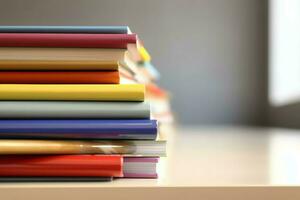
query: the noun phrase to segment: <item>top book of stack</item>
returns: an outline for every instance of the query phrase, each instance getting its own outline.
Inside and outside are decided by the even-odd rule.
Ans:
[[[3,33],[93,33],[112,34],[130,34],[131,32],[128,26],[1,26],[0,28],[0,32]]]

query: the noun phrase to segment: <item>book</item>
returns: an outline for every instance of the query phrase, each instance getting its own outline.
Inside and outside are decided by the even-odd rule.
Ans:
[[[65,58],[60,57],[64,54],[57,55],[57,59],[55,59],[55,54],[51,59],[47,58],[43,59],[43,56],[36,58],[31,59],[27,60],[32,56],[39,54],[34,54],[35,50],[31,49],[26,52],[26,54],[23,48],[21,53],[18,49],[15,53],[9,49],[9,55],[3,55],[3,48],[0,48],[0,71],[18,71],[16,70],[25,71],[67,71],[65,70],[72,71],[95,71],[99,70],[104,71],[116,71],[120,68],[117,60],[106,61],[102,60],[87,60],[74,59],[66,58],[66,60],[62,60]],[[43,52],[42,49],[39,53]],[[30,53],[32,55],[26,55]],[[7,58],[12,60],[6,60]],[[9,58],[11,56],[14,58]],[[73,56],[77,54],[73,54]],[[107,59],[110,60],[111,58]]]
[[[144,119],[134,120],[130,119],[126,120],[86,119],[57,119],[59,120],[53,119],[49,120],[39,119],[28,120],[16,119],[12,120],[6,119],[2,119],[0,122],[0,138],[21,139],[21,138],[34,139],[108,139],[125,139],[148,140],[155,140],[157,136],[157,120],[142,120]]]
[[[150,158],[143,157],[137,158],[129,157],[125,157],[117,155],[21,155],[4,155],[0,157],[0,180],[18,180],[41,180],[44,178],[53,181],[58,178],[62,180],[70,180],[74,178],[78,180],[82,179],[87,180],[93,177],[97,177],[102,178],[106,177],[145,178],[157,178],[157,166],[159,159],[158,157],[148,157]]]
[[[93,119],[91,118],[121,119],[150,119],[150,104],[147,102],[111,102],[89,101],[0,101],[0,118],[7,119],[11,118],[28,119],[35,119],[33,118],[42,119],[52,118],[55,119],[68,119],[77,118],[82,119],[86,118]]]
[[[33,64],[38,65],[33,62],[42,62],[48,66],[52,65],[58,62],[61,65],[66,64],[60,62],[80,62],[82,66],[84,63],[95,62],[118,62],[124,60],[126,49],[115,49],[93,48],[43,48],[35,47],[37,48],[25,47],[0,47],[0,65],[2,69],[8,64],[14,66],[21,64],[25,61],[27,67]],[[8,67],[3,69],[8,70]]]
[[[151,60],[151,56],[150,55],[144,46],[139,45],[138,48],[138,50],[143,60],[149,62]]]
[[[118,71],[0,71],[0,84],[116,84],[120,83],[120,76]]]
[[[92,84],[94,85],[88,84],[62,84],[49,84],[45,85],[41,84],[0,84],[0,100],[61,100],[102,101],[144,101],[144,85],[140,84]]]
[[[89,34],[95,33],[116,34],[127,34],[131,32],[128,26],[0,26],[0,32],[3,33],[91,33]]]
[[[47,177],[43,176],[37,177],[33,177],[27,176],[29,177],[22,176],[24,177],[10,176],[0,176],[0,182],[8,182],[12,183],[13,182],[17,183],[22,182],[108,182],[113,180],[113,177],[70,177],[61,176],[57,177],[55,176],[53,177]]]
[[[148,158],[144,157],[138,158],[128,157],[124,157],[123,164],[123,173],[124,177],[131,178],[157,178],[158,176],[157,170],[157,166],[159,159],[158,157],[154,157]]]
[[[44,154],[48,155],[53,154],[105,154],[109,155],[116,154],[133,157],[138,156],[138,157],[143,156],[143,157],[164,156],[166,155],[166,141],[140,140],[141,141],[135,140],[34,140],[30,139],[24,140],[20,139],[16,140],[10,139],[2,139],[0,142],[0,155],[12,155],[20,154],[25,155],[32,154],[30,155],[37,154],[39,155]]]
[[[80,33],[76,34],[66,33],[0,33],[0,46],[3,47],[60,47],[95,48],[120,48],[127,49],[127,44],[132,43],[136,43],[137,38],[136,34],[84,34]]]
[[[8,156],[4,155],[0,157],[0,177],[19,177],[36,177],[34,176],[43,177],[110,177],[123,177],[123,157],[118,155],[41,155],[43,156],[37,155]]]

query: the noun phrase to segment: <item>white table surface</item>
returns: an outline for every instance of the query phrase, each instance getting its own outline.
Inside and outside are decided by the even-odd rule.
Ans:
[[[63,197],[67,199],[98,199],[102,198],[111,199],[158,199],[162,198],[169,199],[249,199],[300,199],[300,130],[294,130],[270,128],[236,127],[183,127],[169,135],[168,146],[168,157],[162,159],[159,168],[160,176],[158,180],[148,179],[119,179],[111,182],[97,183],[0,183],[0,199],[23,199],[27,197],[31,199],[51,199]]]

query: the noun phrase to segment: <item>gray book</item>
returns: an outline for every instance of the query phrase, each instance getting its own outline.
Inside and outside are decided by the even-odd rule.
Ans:
[[[105,118],[109,119],[120,118],[128,119],[132,118],[137,119],[143,118],[144,119],[150,119],[150,107],[149,103],[145,102],[96,102],[80,101],[82,102],[74,101],[0,101],[0,118],[18,118],[22,119],[43,118]]]
[[[104,34],[128,34],[131,32],[127,26],[0,26],[0,32],[7,33],[86,33],[93,34],[91,33]]]

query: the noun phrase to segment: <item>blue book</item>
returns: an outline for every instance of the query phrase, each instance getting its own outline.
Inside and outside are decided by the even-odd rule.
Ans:
[[[16,139],[20,138],[45,139],[125,139],[148,140],[154,140],[157,136],[157,120],[104,120],[98,119],[94,120],[84,119],[76,119],[72,120],[68,119],[58,120],[20,120],[0,120],[0,138],[11,138]]]
[[[102,34],[100,33],[107,34],[126,34],[130,32],[129,28],[126,26],[0,26],[0,33],[97,33]]]

